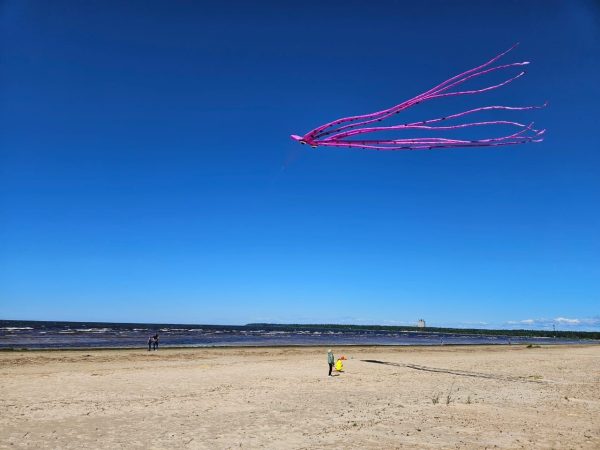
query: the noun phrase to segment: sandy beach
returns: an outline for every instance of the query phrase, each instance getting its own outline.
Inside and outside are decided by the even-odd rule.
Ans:
[[[327,378],[326,348],[237,348],[134,350],[0,352],[0,448],[17,448],[357,448],[600,448],[600,346],[565,346],[530,348],[524,346],[470,347],[356,347],[334,348],[335,355],[346,355],[345,373]]]

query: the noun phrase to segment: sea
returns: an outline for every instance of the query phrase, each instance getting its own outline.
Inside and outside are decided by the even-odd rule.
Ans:
[[[532,344],[536,345],[590,343],[600,344],[600,340],[587,340],[545,337],[510,336],[510,331],[505,335],[499,336],[421,331],[402,331],[333,329],[326,326],[307,329],[298,328],[282,330],[275,326],[261,325],[230,326],[216,325],[141,324],[129,323],[63,322],[18,321],[0,320],[0,350],[21,349],[124,348],[146,348],[149,337],[158,333],[161,347],[217,347],[240,346],[320,346],[353,345],[473,345],[489,344],[500,345]]]

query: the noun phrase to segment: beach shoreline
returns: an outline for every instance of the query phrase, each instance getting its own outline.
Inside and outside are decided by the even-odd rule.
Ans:
[[[0,349],[4,349],[129,348],[145,347],[149,339],[158,335],[160,347],[182,348],[189,347],[263,347],[276,346],[383,345],[389,346],[402,345],[420,345],[429,346],[466,344],[470,345],[569,344],[600,344],[600,333],[563,331],[552,332],[537,330],[495,330],[428,328],[322,324],[293,325],[289,324],[254,324],[230,326],[216,325],[200,325],[107,323],[7,321],[0,321]]]
[[[600,344],[594,341],[589,343],[582,342],[577,344],[567,343],[556,343],[521,342],[513,344],[502,343],[492,344],[378,344],[369,345],[361,344],[328,344],[337,348],[356,348],[361,349],[374,348],[404,349],[417,348],[429,349],[442,347],[449,348],[461,347],[468,348],[489,349],[499,347],[526,347],[530,346],[535,348],[558,347],[576,348],[581,347],[600,347]],[[189,345],[189,346],[161,344],[158,350],[183,350],[230,349],[234,350],[251,349],[322,349],[329,345],[325,343],[325,345],[303,344],[261,345]],[[129,346],[115,347],[106,346],[102,347],[38,347],[34,348],[18,347],[10,347],[0,348],[0,353],[12,353],[59,352],[114,351],[136,351],[149,352],[147,346],[141,345],[136,347]]]

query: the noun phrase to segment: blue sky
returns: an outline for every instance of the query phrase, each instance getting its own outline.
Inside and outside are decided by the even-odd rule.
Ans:
[[[0,319],[213,323],[282,322],[413,323],[422,316],[430,325],[600,328],[600,140],[597,127],[600,95],[600,8],[596,1],[462,2],[423,1],[235,2],[5,1],[0,4]],[[498,92],[421,108],[413,114],[434,117],[437,106],[451,110],[490,104],[538,104],[550,100],[547,110],[509,114],[519,120],[534,120],[549,131],[545,143],[518,147],[410,152],[377,152],[304,148],[288,138],[332,119],[389,107],[486,60],[518,40],[522,44],[507,60],[531,60],[527,76]]]

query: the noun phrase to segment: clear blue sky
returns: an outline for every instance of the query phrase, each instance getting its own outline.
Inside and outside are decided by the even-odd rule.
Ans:
[[[348,0],[320,2],[52,1],[3,0],[0,5],[0,319],[184,322],[191,323],[301,322],[412,323],[423,316],[431,325],[548,326],[600,328],[600,142],[598,124],[600,92],[600,10],[596,1],[369,2]],[[510,115],[520,120],[534,119],[549,132],[544,144],[488,149],[406,152],[311,150],[288,139],[334,118],[389,107],[487,59],[519,40],[521,45],[509,60],[532,60],[527,76],[498,93],[470,98],[468,105],[550,103],[548,110]],[[435,105],[421,107],[420,113],[432,118]],[[456,110],[468,104],[457,99],[448,105]]]

